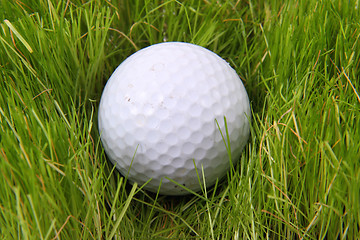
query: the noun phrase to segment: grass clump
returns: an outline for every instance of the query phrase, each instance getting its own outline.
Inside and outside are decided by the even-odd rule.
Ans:
[[[352,1],[241,1],[146,1],[37,1],[23,0],[19,1],[1,1],[0,17],[0,220],[0,239],[48,239],[168,239],[356,239],[360,234],[360,165],[360,96],[360,31],[358,1]],[[216,52],[232,65],[243,80],[249,94],[253,111],[251,137],[239,162],[225,179],[206,191],[180,198],[160,196],[143,191],[140,186],[130,185],[107,162],[97,134],[97,108],[103,86],[117,65],[136,50],[161,41],[181,41],[195,43]]]

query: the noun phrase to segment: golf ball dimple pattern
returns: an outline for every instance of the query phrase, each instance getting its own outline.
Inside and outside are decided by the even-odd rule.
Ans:
[[[203,170],[207,186],[214,184],[218,178],[224,177],[229,168],[229,159],[221,133],[226,137],[224,117],[226,117],[233,161],[237,161],[243,148],[248,140],[249,131],[250,106],[246,91],[239,77],[226,61],[207,49],[188,43],[171,42],[153,45],[137,52],[120,64],[111,77],[105,87],[100,102],[98,120],[100,136],[105,150],[111,162],[115,164],[117,169],[132,182],[137,182],[141,185],[152,179],[144,188],[157,193],[161,181],[160,194],[177,195],[187,194],[187,191],[173,183],[170,179],[195,191],[201,190],[197,172],[203,178]]]

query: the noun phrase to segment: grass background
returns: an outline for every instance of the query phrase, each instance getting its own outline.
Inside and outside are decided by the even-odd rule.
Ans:
[[[14,1],[0,0],[0,239],[267,239],[357,239],[360,234],[360,46],[359,1],[351,0],[262,1],[128,0],[109,1],[95,0],[22,0]],[[144,47],[163,41],[181,41],[195,43],[216,52],[234,67],[242,79],[249,94],[253,111],[251,137],[236,169],[214,187],[198,194],[179,198],[159,196],[145,192],[138,186],[130,186],[107,162],[97,134],[97,109],[102,90],[111,73],[127,56]]]

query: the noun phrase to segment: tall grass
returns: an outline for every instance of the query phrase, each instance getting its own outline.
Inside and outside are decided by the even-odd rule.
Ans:
[[[167,0],[73,1],[4,1],[0,2],[0,202],[0,239],[158,239],[357,239],[360,234],[360,44],[359,2],[354,0],[346,1],[224,1]],[[205,191],[180,198],[160,196],[142,190],[140,186],[128,184],[107,161],[97,133],[97,109],[103,86],[113,71],[127,56],[144,47],[163,41],[181,41],[195,43],[216,52],[231,64],[243,80],[250,97],[253,113],[250,140],[239,162],[227,177]]]

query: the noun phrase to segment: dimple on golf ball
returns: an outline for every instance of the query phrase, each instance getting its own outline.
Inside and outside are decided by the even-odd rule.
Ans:
[[[130,182],[136,182],[140,185],[147,183],[144,188],[153,192],[168,195],[182,195],[190,193],[179,185],[198,192],[205,181],[207,186],[213,185],[217,180],[223,177],[230,168],[230,163],[227,150],[229,138],[233,164],[237,162],[249,136],[250,103],[246,91],[239,77],[226,61],[214,53],[202,47],[188,43],[168,42],[153,45],[136,52],[119,65],[108,81],[103,91],[99,107],[98,120],[99,131],[103,146],[108,157],[122,175],[127,176]]]

